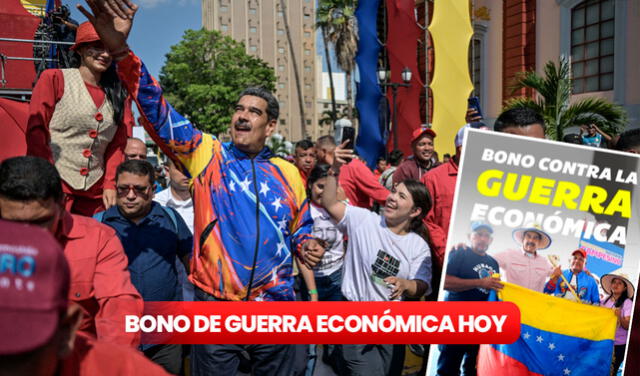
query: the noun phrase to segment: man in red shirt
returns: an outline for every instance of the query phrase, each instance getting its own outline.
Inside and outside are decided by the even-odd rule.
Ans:
[[[384,187],[380,183],[373,173],[361,160],[354,158],[340,169],[339,184],[343,189],[350,204],[356,206],[369,209],[372,205],[373,201],[384,203],[390,192]],[[318,157],[318,162],[332,165],[334,160],[334,152],[337,145],[332,136],[324,136],[319,138],[316,144],[316,149]]]
[[[143,307],[141,296],[132,284],[127,267],[127,259],[120,242],[113,229],[90,218],[71,214],[64,210],[62,187],[60,177],[53,165],[43,159],[35,157],[16,157],[4,161],[0,166],[0,214],[4,220],[33,224],[49,230],[63,247],[65,255],[71,270],[71,281],[68,299],[78,304],[82,310],[83,316],[79,330],[97,338],[102,341],[136,346],[140,343],[138,334],[124,332],[124,315],[129,314],[141,314]]]
[[[131,348],[97,341],[83,334],[76,332],[82,319],[82,308],[75,304],[68,302],[69,288],[71,278],[69,267],[62,250],[52,235],[43,229],[24,224],[0,221],[0,257],[3,267],[0,271],[0,280],[3,286],[0,290],[0,365],[0,376],[38,375],[42,376],[59,375],[167,375],[162,369]]]
[[[302,179],[306,188],[307,178],[309,174],[316,164],[316,150],[314,145],[311,141],[307,140],[301,140],[295,144],[294,155],[294,163],[300,172]]]
[[[415,130],[412,135],[412,143],[411,143],[413,155],[400,164],[393,175],[393,182],[398,183],[408,179],[419,180],[431,169],[441,164],[434,159],[434,139],[437,135],[432,129],[420,127]]]

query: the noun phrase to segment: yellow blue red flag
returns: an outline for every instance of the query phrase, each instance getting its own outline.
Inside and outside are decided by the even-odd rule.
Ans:
[[[521,312],[521,333],[519,339],[511,345],[481,345],[478,361],[478,375],[508,376],[551,375],[569,376],[586,375],[592,376],[609,375],[613,352],[615,330],[617,321],[613,310],[596,306],[574,302],[561,298],[543,294],[514,284],[504,283],[505,287],[498,294],[497,299],[493,293],[494,300],[510,301],[516,304]]]

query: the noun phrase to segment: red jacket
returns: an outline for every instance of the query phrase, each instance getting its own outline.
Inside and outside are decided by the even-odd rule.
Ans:
[[[396,170],[393,175],[393,184],[398,183],[408,179],[412,179],[418,181],[422,179],[428,171],[440,165],[440,162],[432,162],[427,169],[423,164],[420,164],[415,156],[410,156],[409,158],[401,163]]]
[[[425,218],[424,221],[429,231],[433,247],[433,251],[437,263],[441,268],[443,263],[452,208],[458,171],[458,166],[452,159],[447,163],[439,166],[426,173],[421,180],[426,186],[430,194],[433,204],[432,208]]]
[[[369,209],[372,205],[372,200],[382,203],[384,203],[390,192],[383,186],[380,183],[371,170],[361,161],[357,159],[353,160],[340,168],[339,184],[343,189],[351,205]]]
[[[65,212],[56,237],[64,248],[64,252],[70,267],[71,279],[69,299],[82,307],[84,315],[79,330],[97,338],[102,341],[137,346],[140,340],[139,335],[135,333],[125,333],[124,316],[128,314],[141,315],[143,310],[142,298],[131,282],[126,254],[114,230],[91,218],[70,214]]]
[[[141,353],[133,349],[103,342],[95,340],[79,332],[74,344],[73,352],[62,362],[59,375],[64,376],[134,375],[155,376],[160,376],[169,375],[162,367],[148,359]]]

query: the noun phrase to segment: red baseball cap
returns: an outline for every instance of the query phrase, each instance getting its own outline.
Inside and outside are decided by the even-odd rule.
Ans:
[[[577,249],[572,252],[572,256],[576,254],[577,253],[581,254],[585,259],[587,258],[587,254],[585,250],[583,249]]]
[[[91,23],[87,21],[81,24],[78,28],[76,33],[75,44],[69,49],[76,50],[81,44],[89,43],[101,40],[94,27]]]
[[[70,276],[69,268],[62,249],[58,243],[48,231],[34,226],[0,220],[0,355],[13,355],[31,351],[47,343],[53,336],[58,328],[61,311],[66,310],[68,303],[67,295],[69,290]]]
[[[436,137],[436,133],[431,128],[420,126],[413,131],[411,141],[414,142],[416,141],[424,135],[427,135],[431,137],[431,138],[435,138]]]

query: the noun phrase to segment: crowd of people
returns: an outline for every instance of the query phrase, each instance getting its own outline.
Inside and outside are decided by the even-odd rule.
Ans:
[[[44,71],[34,90],[27,132],[28,156],[12,158],[0,163],[0,249],[3,272],[0,279],[0,375],[107,374],[183,374],[187,363],[191,375],[230,374],[245,371],[258,375],[313,375],[317,347],[292,345],[141,345],[139,335],[124,332],[124,314],[141,315],[145,301],[379,301],[436,299],[446,251],[447,237],[465,128],[489,129],[471,112],[453,142],[456,152],[439,160],[433,146],[436,134],[430,127],[419,126],[412,135],[412,156],[395,149],[371,170],[346,144],[329,136],[297,142],[290,162],[274,155],[265,143],[275,131],[280,110],[276,97],[265,89],[250,86],[239,95],[229,127],[232,141],[225,143],[195,127],[168,103],[160,86],[126,43],[136,9],[127,1],[88,1],[92,12],[81,9],[90,21],[79,25],[73,50],[79,58],[79,68]],[[487,223],[473,222],[468,242],[450,250],[445,272],[446,301],[486,301],[490,290],[499,290],[502,285],[495,274],[500,272],[511,282],[539,291],[600,305],[594,278],[585,270],[586,252],[575,250],[569,270],[553,267],[536,252],[549,246],[551,238],[535,225],[514,231],[514,240],[521,249],[488,256],[494,229]],[[406,346],[364,344],[323,346],[323,360],[341,375],[400,375]],[[619,321],[615,345],[615,368],[620,365],[629,326],[635,285],[623,275],[603,275],[601,285],[608,295],[601,305],[615,309]],[[500,114],[493,131],[544,139],[545,121],[530,108],[516,108]],[[441,346],[437,374],[450,375],[475,373],[477,345]],[[626,152],[640,153],[640,131],[634,130],[612,138],[593,124],[581,127],[580,142],[599,147],[606,143]],[[158,171],[148,160],[145,142],[131,137],[131,101],[137,105],[143,126],[168,160]],[[168,182],[163,190],[158,183],[163,175]]]

